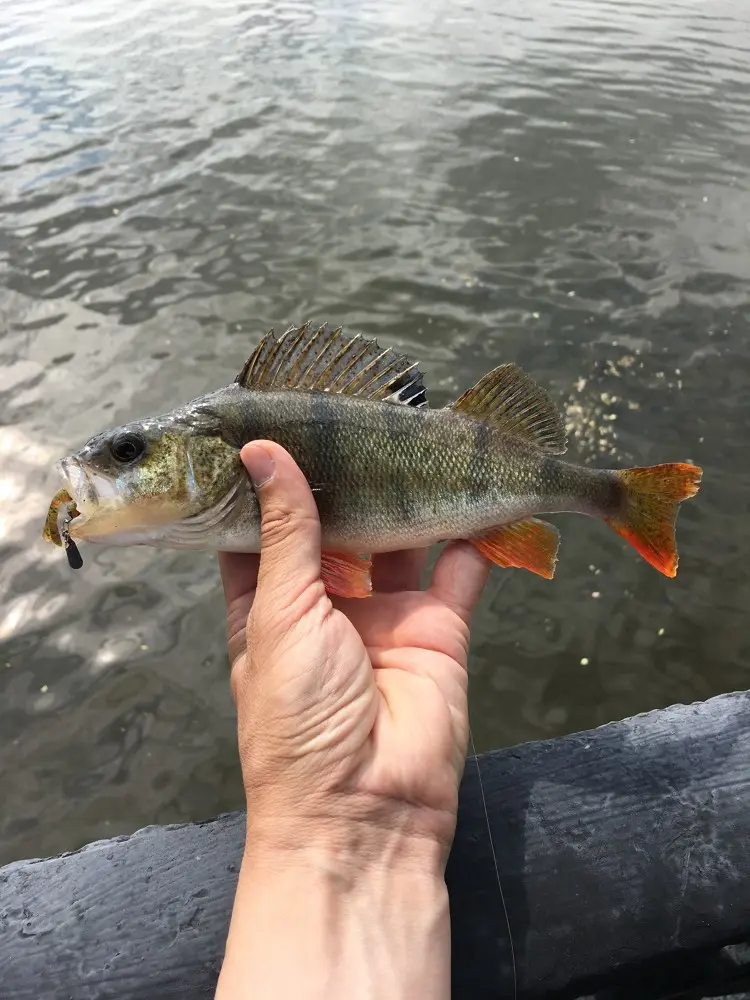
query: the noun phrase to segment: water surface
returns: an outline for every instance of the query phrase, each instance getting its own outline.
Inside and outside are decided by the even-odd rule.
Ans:
[[[4,0],[0,17],[0,689],[0,860],[52,853],[147,824],[207,817],[242,804],[215,559],[205,554],[86,548],[78,575],[38,535],[56,482],[51,463],[103,427],[164,409],[232,380],[263,331],[309,317],[373,335],[420,358],[436,405],[443,405],[500,361],[515,360],[547,386],[566,414],[577,460],[599,466],[690,460],[705,466],[705,487],[680,516],[681,573],[675,581],[664,580],[604,525],[579,517],[557,518],[564,540],[552,584],[522,572],[493,574],[477,619],[471,664],[471,712],[478,749],[562,733],[676,702],[748,686],[750,350],[750,26],[744,5],[728,0],[532,0],[471,2],[168,0],[67,0],[63,19],[52,0]]]

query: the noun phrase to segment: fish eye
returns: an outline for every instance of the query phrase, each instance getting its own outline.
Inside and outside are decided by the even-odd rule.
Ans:
[[[120,463],[129,463],[133,462],[142,456],[146,449],[146,440],[141,436],[132,432],[125,432],[116,436],[110,443],[110,451],[115,460]]]

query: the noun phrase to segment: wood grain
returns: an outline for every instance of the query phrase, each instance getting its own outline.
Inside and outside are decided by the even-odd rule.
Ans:
[[[496,1000],[513,996],[513,971],[503,896],[512,933],[519,998],[574,997],[604,989],[643,1000],[705,981],[706,988],[729,968],[720,947],[750,938],[750,694],[742,692],[687,706],[676,706],[559,739],[525,744],[469,759],[461,789],[459,826],[448,870],[453,932],[453,995],[456,1000]],[[226,934],[244,836],[244,815],[233,814],[200,824],[146,828],[128,837],[90,844],[78,852],[44,860],[23,860],[0,869],[0,997],[4,1000],[187,1000],[212,996]],[[502,888],[498,887],[485,812],[485,800]]]

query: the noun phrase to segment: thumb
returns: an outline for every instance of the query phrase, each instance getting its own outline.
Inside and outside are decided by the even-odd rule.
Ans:
[[[246,444],[241,451],[241,458],[251,479],[259,502],[261,515],[261,550],[257,589],[257,600],[284,616],[284,609],[288,609],[321,578],[321,531],[318,511],[306,478],[289,453],[278,444],[263,440]],[[319,596],[325,595],[322,584]]]

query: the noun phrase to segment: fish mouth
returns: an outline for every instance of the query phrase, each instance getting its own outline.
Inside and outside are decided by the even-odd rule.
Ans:
[[[62,480],[69,505],[76,511],[67,527],[69,537],[77,541],[112,544],[134,544],[139,540],[153,536],[159,526],[184,516],[183,512],[175,509],[159,495],[152,497],[148,495],[133,497],[128,494],[127,486],[88,463],[81,456],[73,455],[56,462],[56,469]]]
[[[67,458],[57,462],[56,469],[61,478],[66,489],[79,509],[87,503],[95,502],[97,498],[93,487],[82,464],[76,458]]]
[[[57,463],[57,470],[63,480],[64,484],[79,508],[94,505],[105,505],[119,500],[119,493],[115,482],[105,475],[92,473],[82,461],[75,457],[69,457]]]
[[[91,472],[79,458],[73,456],[58,461],[56,468],[72,500],[79,515],[70,524],[70,535],[80,536],[91,522],[103,514],[105,510],[119,505],[119,498],[115,483],[105,476]]]

